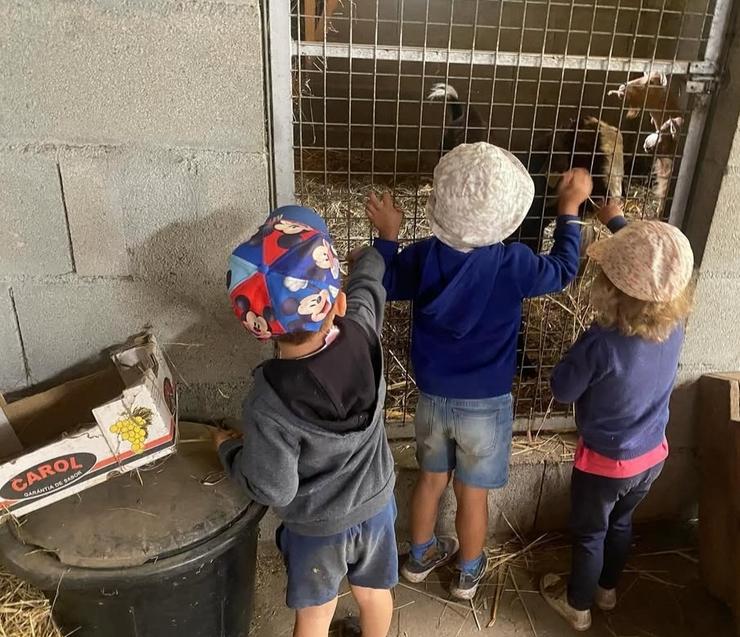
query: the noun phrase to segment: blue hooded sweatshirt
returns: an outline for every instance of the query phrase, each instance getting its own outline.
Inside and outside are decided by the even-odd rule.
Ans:
[[[446,398],[471,399],[495,397],[510,392],[516,368],[517,336],[521,321],[523,299],[562,290],[576,275],[579,261],[580,229],[576,215],[562,215],[557,219],[553,246],[549,255],[538,255],[522,243],[498,244],[476,249],[466,253],[455,250],[433,237],[413,244],[400,251],[398,243],[379,239],[374,244],[385,260],[386,272],[383,281],[389,300],[413,300],[413,322],[411,357],[418,387],[425,393]]]

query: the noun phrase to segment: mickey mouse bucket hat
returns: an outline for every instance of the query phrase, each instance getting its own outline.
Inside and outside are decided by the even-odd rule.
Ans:
[[[237,247],[230,256],[227,277],[227,288],[234,313],[249,331],[260,339],[302,331],[317,332],[333,306],[341,287],[339,262],[325,222],[314,210],[298,206],[286,206],[274,210],[252,238]]]

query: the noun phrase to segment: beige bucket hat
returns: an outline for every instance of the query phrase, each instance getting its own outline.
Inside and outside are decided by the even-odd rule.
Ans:
[[[426,212],[433,234],[442,242],[458,250],[465,251],[498,243],[513,233],[523,221],[534,199],[534,183],[522,163],[506,150],[484,142],[459,145],[444,156],[435,167],[433,191],[427,204]]]
[[[633,221],[613,236],[594,243],[587,250],[587,255],[600,265],[608,279],[620,290],[631,297],[645,301],[668,302],[679,296],[690,282],[694,265],[693,253],[688,239],[678,228],[660,221]]]

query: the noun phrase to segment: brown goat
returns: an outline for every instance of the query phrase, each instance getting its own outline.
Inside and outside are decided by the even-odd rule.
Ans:
[[[659,130],[667,115],[672,118],[679,110],[676,97],[670,93],[668,77],[663,73],[646,73],[642,76],[618,86],[619,88],[608,92],[608,96],[616,96],[623,100],[627,110],[626,117],[633,120],[644,110],[648,112],[656,131]]]

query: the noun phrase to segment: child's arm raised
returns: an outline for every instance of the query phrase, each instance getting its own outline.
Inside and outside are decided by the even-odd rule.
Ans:
[[[624,216],[622,208],[617,203],[609,203],[598,210],[597,217],[602,224],[606,226],[613,234],[617,232],[627,225],[627,221]]]
[[[398,300],[410,300],[415,297],[419,279],[415,243],[399,252],[398,238],[403,215],[399,209],[394,206],[390,193],[385,192],[380,201],[373,192],[368,199],[365,210],[369,219],[378,232],[378,237],[374,242],[374,246],[383,258],[386,267],[383,279],[383,284],[387,292],[387,299],[391,301]]]
[[[522,264],[522,296],[526,298],[563,290],[577,275],[580,253],[580,227],[578,217],[578,210],[582,203],[589,198],[592,188],[592,181],[588,171],[581,169],[572,169],[562,176],[559,186],[558,214],[554,236],[554,244],[548,255],[534,255],[526,246],[521,246],[520,250],[528,252]]]
[[[223,465],[232,478],[240,484],[250,498],[263,505],[280,507],[288,505],[295,497],[298,487],[298,465],[299,443],[291,439],[277,422],[249,411],[250,407],[245,407],[246,434],[245,438],[227,440],[218,447],[219,456]]]
[[[349,254],[350,272],[346,285],[347,303],[347,317],[355,320],[366,327],[371,332],[380,333],[382,327],[386,297],[386,293],[382,282],[385,269],[384,261],[380,253],[369,245]]]

